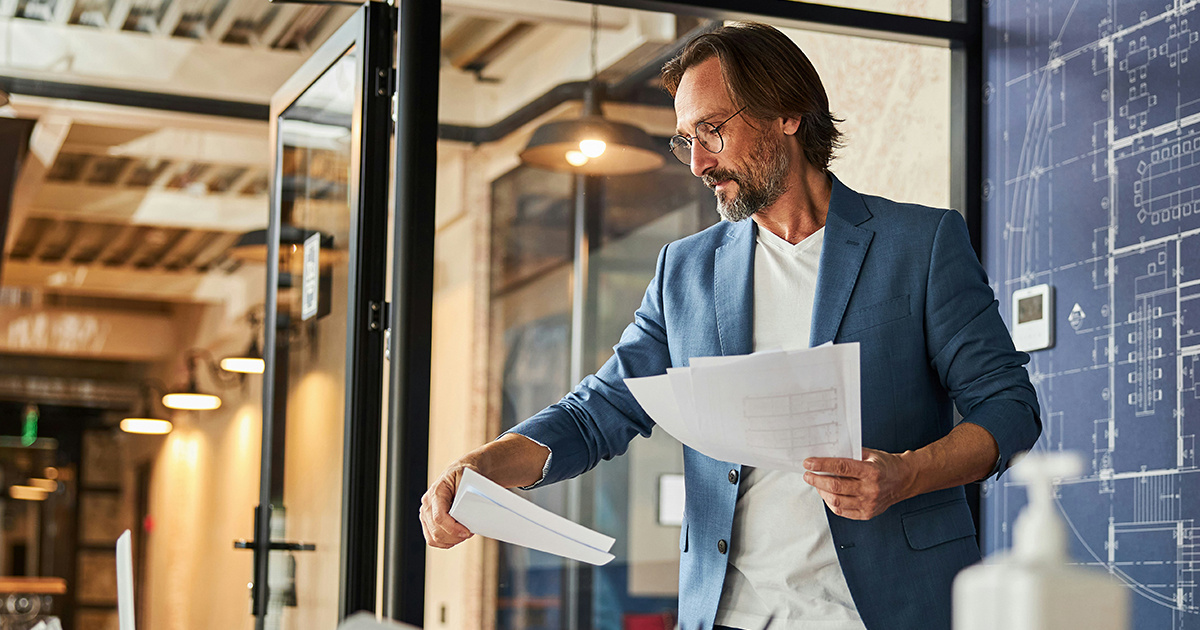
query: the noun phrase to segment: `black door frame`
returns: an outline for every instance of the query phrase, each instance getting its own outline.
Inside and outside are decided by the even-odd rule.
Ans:
[[[381,2],[364,4],[288,79],[271,100],[269,136],[272,159],[268,237],[262,451],[260,474],[260,498],[255,517],[253,608],[257,626],[262,628],[268,608],[269,547],[281,545],[282,541],[270,541],[271,511],[282,496],[281,452],[282,442],[277,434],[284,426],[285,401],[276,401],[279,336],[277,289],[282,189],[282,139],[278,131],[280,117],[316,81],[351,48],[357,48],[358,73],[352,122],[350,226],[343,473],[339,592],[339,619],[359,610],[375,610],[376,600],[380,442],[382,414],[385,283],[389,129],[391,106],[391,72],[395,10]]]

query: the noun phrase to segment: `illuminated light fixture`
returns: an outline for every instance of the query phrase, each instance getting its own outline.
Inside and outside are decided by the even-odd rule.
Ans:
[[[250,374],[262,374],[265,370],[265,361],[260,357],[225,357],[220,362],[220,367],[224,370],[231,372]]]
[[[202,411],[219,409],[222,402],[219,396],[191,391],[169,393],[163,396],[162,401],[163,405],[169,408],[179,410],[191,410]]]
[[[600,112],[596,92],[599,88],[594,85],[588,87],[585,103],[585,115],[578,119],[550,122],[536,129],[520,158],[524,163],[549,170],[566,171],[590,175],[620,175],[646,172],[661,168],[664,162],[663,152],[647,133],[638,127],[606,119]]]
[[[162,404],[170,409],[203,411],[214,410],[220,407],[222,402],[219,396],[200,392],[197,384],[196,371],[200,357],[193,351],[186,359],[188,375],[187,384],[183,390],[165,394],[162,399]]]
[[[121,420],[120,425],[121,430],[128,433],[152,435],[162,435],[172,432],[173,426],[171,422],[165,419],[149,418],[129,417]]]
[[[14,485],[9,487],[9,496],[15,500],[40,501],[44,501],[47,497],[49,493],[45,490],[36,486],[26,485]]]
[[[168,433],[172,430],[173,426],[169,420],[152,417],[156,415],[151,388],[151,382],[142,383],[141,391],[142,397],[140,409],[136,410],[134,415],[125,418],[120,421],[119,426],[122,431],[135,434],[146,434],[159,435]]]
[[[587,163],[589,158],[580,151],[572,150],[566,152],[565,157],[566,161],[572,166],[579,167]]]
[[[610,120],[604,117],[600,104],[602,88],[597,79],[598,8],[593,4],[591,31],[591,63],[592,77],[585,91],[583,115],[578,119],[550,122],[540,126],[533,133],[527,146],[519,155],[523,163],[550,170],[565,171],[588,175],[620,175],[647,172],[663,167],[665,150],[643,130],[635,126]]]
[[[258,341],[259,328],[261,324],[261,318],[256,311],[251,311],[247,316],[251,324],[252,339],[246,352],[240,356],[231,356],[221,359],[219,363],[221,369],[230,372],[245,374],[262,374],[265,370],[265,362]]]
[[[42,489],[47,493],[52,493],[56,491],[58,486],[57,482],[53,480],[44,478],[29,478],[29,486]]]
[[[596,139],[584,139],[579,142],[579,149],[582,154],[589,158],[593,159],[598,158],[603,155],[607,147],[606,143],[602,140]]]

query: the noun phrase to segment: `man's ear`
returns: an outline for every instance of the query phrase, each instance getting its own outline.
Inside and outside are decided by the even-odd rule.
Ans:
[[[787,135],[794,135],[798,132],[802,118],[796,117],[784,117],[782,120],[782,126],[783,132]]]

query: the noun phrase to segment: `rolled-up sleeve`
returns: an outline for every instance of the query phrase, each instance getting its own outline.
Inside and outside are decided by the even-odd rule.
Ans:
[[[1036,394],[1025,368],[1030,356],[1016,350],[998,309],[998,303],[970,244],[965,222],[957,212],[947,210],[939,223],[935,237],[927,286],[926,323],[927,352],[942,384],[955,402],[964,421],[981,426],[993,436],[999,448],[1000,458],[995,473],[1008,469],[1014,456],[1031,448],[1041,432],[1040,412]]]

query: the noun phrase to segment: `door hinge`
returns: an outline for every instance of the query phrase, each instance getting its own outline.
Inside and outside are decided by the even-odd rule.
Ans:
[[[389,303],[385,301],[368,301],[368,327],[370,331],[377,332],[387,328]]]
[[[395,93],[397,85],[397,72],[392,67],[382,67],[376,69],[374,76],[374,87],[376,96],[390,96]]]

